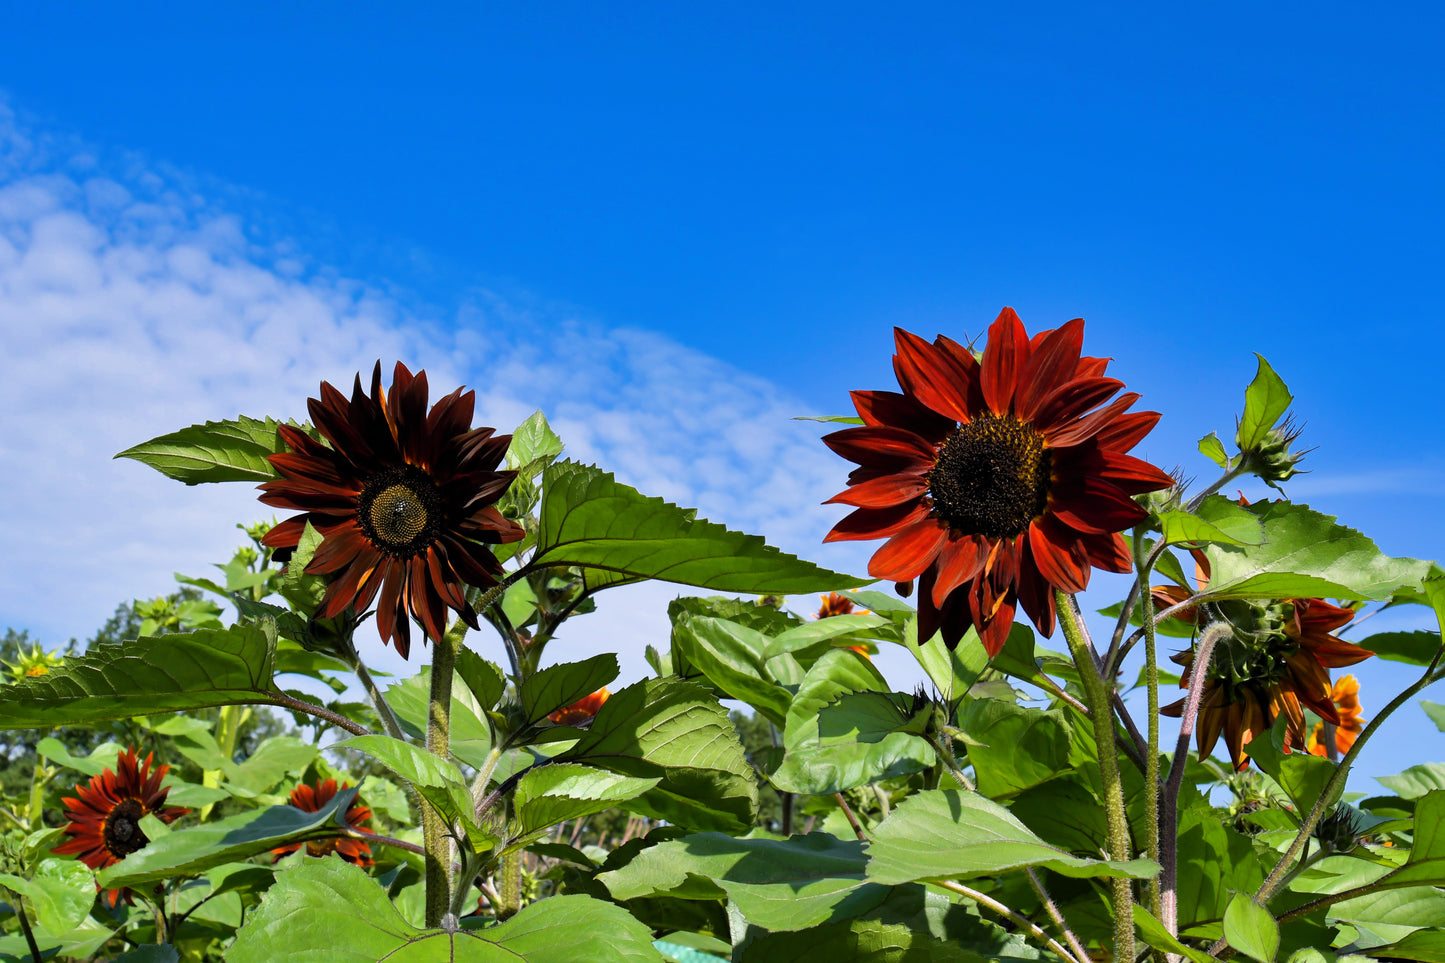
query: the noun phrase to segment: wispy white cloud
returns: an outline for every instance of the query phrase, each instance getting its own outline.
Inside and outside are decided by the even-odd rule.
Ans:
[[[375,281],[351,279],[309,264],[302,241],[259,238],[254,225],[187,185],[185,178],[131,157],[104,167],[83,146],[25,129],[0,105],[0,459],[6,478],[0,521],[10,549],[0,561],[0,623],[29,628],[50,643],[88,634],[123,600],[168,592],[173,570],[196,574],[228,556],[241,537],[232,525],[267,516],[248,485],[182,487],[134,461],[111,459],[120,449],[187,424],[245,414],[305,417],[305,400],[323,379],[342,384],[380,358],[427,368],[434,387],[467,382],[478,390],[478,420],[506,430],[539,406],[547,412],[575,458],[596,462],[645,492],[698,508],[705,517],[766,535],[774,544],[841,568],[862,569],[859,548],[819,545],[836,513],[818,504],[842,485],[843,470],[817,441],[817,425],[789,420],[801,407],[782,389],[652,332],[604,326],[571,313],[522,309],[480,292],[444,324],[420,314]],[[641,675],[643,644],[666,645],[665,601],[683,588],[622,589],[572,635],[588,636],[587,649],[621,648],[629,675]]]

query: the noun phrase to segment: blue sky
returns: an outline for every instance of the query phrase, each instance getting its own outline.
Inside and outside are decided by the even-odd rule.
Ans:
[[[0,620],[59,638],[84,634],[120,599],[167,591],[166,573],[215,561],[233,541],[221,514],[254,518],[248,493],[165,489],[108,453],[181,424],[248,411],[300,414],[318,379],[343,380],[378,356],[403,358],[478,387],[498,424],[544,406],[577,452],[628,480],[834,566],[861,570],[866,554],[816,544],[837,514],[816,504],[841,487],[846,471],[791,414],[844,412],[847,389],[890,386],[891,327],[973,337],[1008,303],[1035,329],[1084,315],[1087,345],[1166,417],[1141,450],[1160,465],[1208,475],[1193,442],[1210,429],[1226,435],[1260,351],[1290,384],[1314,454],[1291,494],[1368,532],[1390,553],[1438,558],[1445,531],[1435,507],[1445,474],[1438,398],[1442,122],[1437,44],[1445,14],[1425,3],[1365,11],[1341,4],[1212,5],[1207,13],[1149,5],[911,6],[824,5],[493,5],[468,12],[332,5],[122,9],[103,4],[14,6],[0,35],[0,388],[5,462],[43,451],[52,467],[16,474],[4,524],[46,546],[41,559],[7,562]],[[64,561],[92,558],[85,602],[60,604]],[[78,489],[98,504],[61,524],[44,510]],[[1361,669],[1368,685],[1402,685],[1404,674],[1387,665]],[[1428,725],[1416,709],[1403,712],[1398,732]]]

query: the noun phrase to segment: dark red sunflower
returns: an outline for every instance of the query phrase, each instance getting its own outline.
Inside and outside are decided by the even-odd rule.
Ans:
[[[1019,604],[1043,634],[1052,634],[1056,618],[1053,588],[1073,594],[1086,588],[1093,567],[1121,573],[1131,569],[1130,552],[1119,533],[1148,517],[1132,496],[1168,487],[1174,480],[1154,466],[1127,454],[1157,423],[1158,412],[1126,412],[1139,396],[1128,392],[1109,402],[1124,384],[1104,375],[1108,360],[1081,356],[1084,321],[1079,318],[1030,339],[1014,310],[1005,308],[990,328],[982,358],[943,335],[931,343],[897,328],[894,368],[903,392],[855,391],[851,396],[864,425],[828,434],[823,440],[838,454],[858,464],[845,491],[829,500],[857,508],[832,529],[825,541],[888,538],[868,564],[871,576],[903,584],[920,578],[918,639],[923,643],[939,630],[951,649],[971,626],[976,628],[991,657],[1001,651]]]
[[[548,719],[555,724],[574,726],[591,721],[597,714],[610,696],[610,692],[605,686],[573,703],[549,714]]]
[[[128,748],[118,756],[115,772],[106,767],[103,773],[76,787],[76,797],[63,797],[68,822],[63,832],[71,838],[52,851],[58,855],[76,854],[85,865],[98,870],[118,862],[128,855],[145,847],[150,842],[138,823],[148,813],[168,824],[188,812],[185,807],[167,807],[165,803],[169,790],[160,786],[170,766],[162,765],[151,771],[153,753],[140,763],[133,748]],[[110,906],[115,907],[124,892],[119,889],[110,889],[102,896]]]
[[[1239,631],[1226,637],[1215,646],[1202,692],[1195,736],[1200,757],[1208,756],[1222,733],[1235,768],[1242,771],[1250,765],[1245,746],[1282,716],[1286,718],[1285,750],[1309,752],[1303,706],[1336,726],[1344,722],[1333,699],[1328,669],[1358,664],[1375,653],[1332,635],[1352,619],[1355,611],[1316,598],[1266,602],[1230,600],[1212,603]],[[1189,687],[1195,660],[1193,648],[1170,657],[1184,668],[1180,686]],[[1160,709],[1161,715],[1181,716],[1185,699]],[[1194,618],[1191,610],[1184,610],[1185,619]]]
[[[365,868],[373,865],[370,845],[365,841],[343,836],[306,841],[308,855],[321,857],[334,852],[346,861]],[[326,779],[314,787],[303,783],[293,788],[289,798],[290,805],[305,812],[317,812],[337,794],[338,787],[335,779]],[[371,810],[363,804],[359,796],[352,801],[346,812],[346,824],[361,832],[370,832],[366,825],[371,817]],[[271,850],[277,860],[298,850],[304,844],[293,843]],[[342,783],[340,789],[349,788],[350,783]]]
[[[282,478],[261,485],[263,504],[304,511],[275,526],[262,540],[282,562],[288,560],[309,521],[325,539],[305,571],[332,577],[318,616],[331,619],[349,606],[363,611],[381,591],[375,615],[382,641],[393,641],[404,659],[410,654],[409,621],[416,618],[430,639],[440,640],[451,608],[471,627],[478,627],[477,616],[466,599],[464,585],[486,587],[496,584],[503,570],[487,546],[522,539],[524,530],[493,507],[515,477],[515,471],[497,470],[511,439],[488,427],[470,428],[476,394],[459,388],[429,408],[425,370],[415,376],[398,361],[390,394],[383,394],[379,361],[374,369],[370,395],[364,394],[358,374],[350,400],[328,382],[321,383],[321,398],[307,401],[312,421],[330,447],[287,425],[279,429],[291,451],[268,457]]]

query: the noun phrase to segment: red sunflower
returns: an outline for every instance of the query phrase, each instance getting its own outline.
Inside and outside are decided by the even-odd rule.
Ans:
[[[373,865],[370,845],[364,841],[343,836],[306,841],[308,855],[321,857],[335,851],[343,860],[365,868]],[[293,788],[289,798],[290,805],[305,812],[317,812],[337,794],[338,787],[335,779],[326,779],[314,787],[303,783]],[[346,812],[346,824],[361,832],[370,832],[366,825],[371,817],[371,810],[363,804],[358,796],[352,802]],[[300,849],[302,843],[295,843],[273,849],[277,860]],[[342,783],[341,789],[349,788],[350,783]]]
[[[68,822],[63,832],[71,838],[52,851],[58,855],[76,854],[85,865],[98,870],[118,862],[128,855],[145,847],[150,842],[138,823],[148,813],[168,824],[188,812],[185,807],[167,807],[165,803],[169,790],[160,786],[170,766],[164,764],[151,772],[152,754],[140,763],[133,748],[128,748],[117,757],[116,772],[107,767],[103,773],[76,787],[76,796],[63,798]],[[103,898],[113,908],[124,893],[119,888],[105,891]]]
[[[358,374],[350,400],[328,382],[321,383],[321,398],[307,401],[312,421],[330,448],[289,425],[278,429],[292,451],[268,456],[281,478],[261,485],[263,504],[304,511],[275,526],[263,540],[283,563],[289,558],[309,521],[325,539],[305,571],[332,577],[318,615],[330,619],[350,606],[363,611],[381,591],[375,615],[382,641],[393,641],[404,659],[410,654],[409,621],[415,618],[433,641],[441,638],[450,608],[475,629],[478,618],[466,598],[464,585],[494,586],[504,571],[486,545],[520,540],[524,530],[493,507],[515,477],[515,471],[497,470],[511,440],[488,427],[470,428],[476,394],[459,388],[428,409],[428,387],[424,370],[415,376],[398,361],[390,394],[383,394],[379,361],[373,372],[370,396],[364,393]]]
[[[918,639],[925,642],[938,630],[951,649],[974,626],[991,657],[1002,649],[1019,604],[1043,634],[1052,634],[1056,618],[1053,589],[1073,594],[1086,588],[1093,567],[1113,572],[1129,572],[1132,558],[1120,533],[1148,517],[1132,496],[1168,487],[1174,480],[1153,465],[1127,454],[1157,423],[1158,412],[1126,412],[1140,395],[1128,392],[1109,402],[1124,384],[1104,375],[1108,360],[1081,356],[1084,321],[1079,318],[1030,339],[1014,310],[1005,308],[990,328],[982,358],[943,335],[931,343],[897,328],[894,368],[903,392],[855,391],[851,396],[864,425],[828,434],[823,440],[838,454],[857,463],[846,490],[828,501],[855,506],[824,541],[888,538],[869,563],[869,575],[898,583],[920,578]]]

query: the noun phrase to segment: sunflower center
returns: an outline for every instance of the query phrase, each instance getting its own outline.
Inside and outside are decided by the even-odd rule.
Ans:
[[[983,415],[959,427],[944,442],[928,477],[934,515],[960,534],[979,534],[994,538],[1012,537],[1021,533],[1046,510],[1050,481],[1051,457],[1042,435],[1030,425],[1013,417],[990,414]]]
[[[149,841],[139,825],[139,819],[147,813],[144,806],[138,799],[127,798],[120,801],[107,816],[103,825],[103,836],[105,847],[112,855],[119,859],[146,846]]]
[[[376,548],[389,555],[408,558],[428,548],[438,536],[443,523],[443,498],[435,485],[425,473],[412,466],[402,466],[379,473],[366,481],[358,501],[358,521],[363,532]]]

